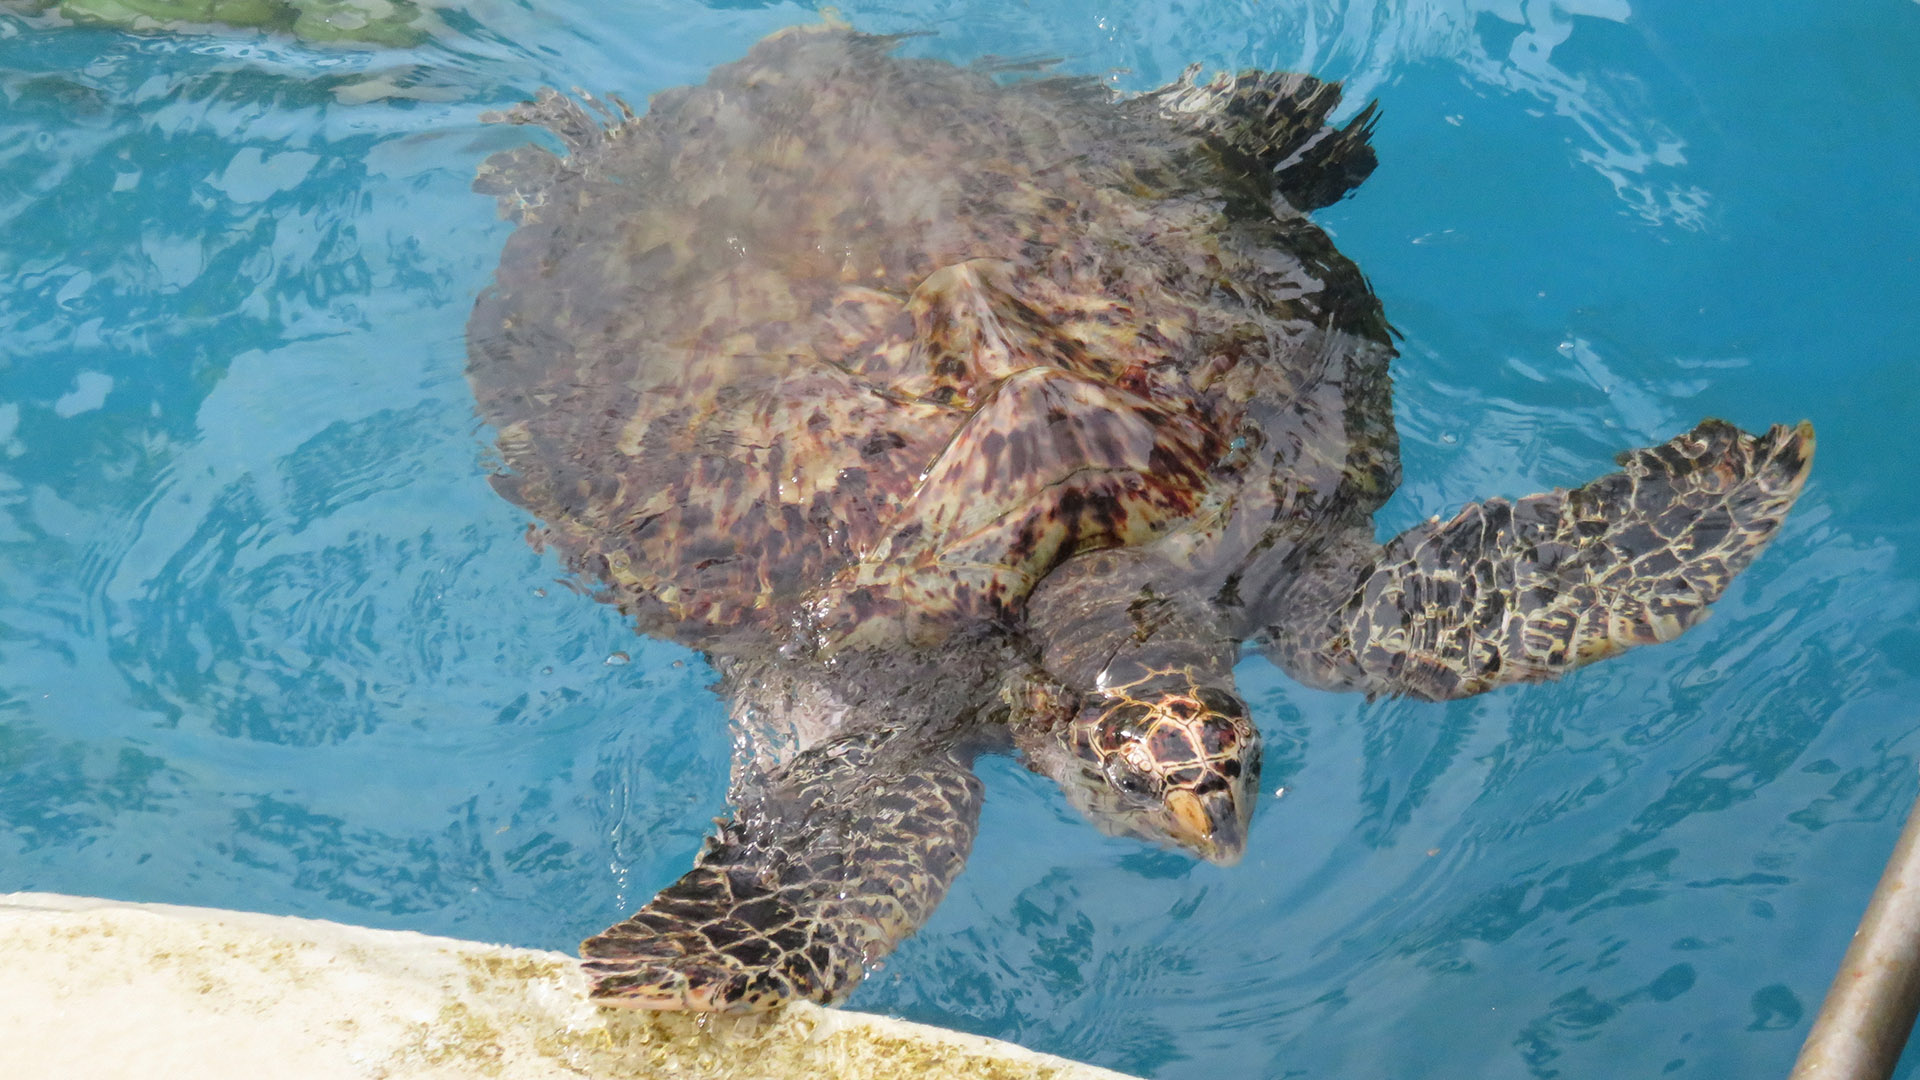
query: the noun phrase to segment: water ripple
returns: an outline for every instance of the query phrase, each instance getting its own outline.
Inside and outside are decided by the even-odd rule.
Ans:
[[[1408,481],[1378,521],[1384,534],[1476,498],[1584,482],[1622,450],[1720,413],[1750,425],[1814,415],[1825,441],[1811,489],[1776,543],[1695,632],[1554,683],[1443,706],[1312,693],[1251,658],[1238,675],[1269,741],[1265,798],[1243,865],[1225,871],[1091,833],[1046,781],[995,759],[976,857],[936,916],[854,1001],[1159,1076],[1744,1074],[1786,1064],[1844,933],[1914,788],[1920,536],[1897,453],[1913,419],[1895,351],[1860,344],[1912,340],[1870,297],[1898,296],[1897,267],[1810,225],[1783,240],[1779,220],[1805,220],[1807,192],[1841,191],[1879,236],[1911,240],[1868,161],[1779,176],[1731,150],[1761,142],[1814,164],[1838,159],[1765,109],[1787,67],[1750,86],[1650,14],[1615,1],[1395,0],[1022,5],[890,0],[842,7],[870,30],[939,30],[907,47],[935,55],[1045,55],[1131,90],[1171,80],[1188,64],[1305,67],[1386,100],[1379,175],[1324,217],[1372,274],[1407,337],[1396,379]],[[623,915],[686,865],[723,798],[728,738],[697,658],[632,636],[615,613],[554,585],[559,567],[523,546],[522,519],[491,493],[463,373],[465,311],[497,259],[504,229],[467,186],[476,161],[525,133],[483,128],[476,116],[546,84],[644,94],[691,79],[802,13],[790,6],[490,4],[445,9],[432,37],[406,49],[330,51],[263,34],[128,35],[0,21],[0,627],[0,885],[259,908],[563,948]],[[1836,129],[1875,105],[1835,78],[1804,106]],[[1773,31],[1779,56],[1803,56],[1792,25]]]

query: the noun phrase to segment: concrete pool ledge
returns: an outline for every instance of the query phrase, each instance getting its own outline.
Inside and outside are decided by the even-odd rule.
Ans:
[[[1046,1080],[1113,1080],[1121,1074],[1031,1052],[1010,1044],[874,1015],[799,1005],[766,1017],[707,1019],[596,1008],[585,1001],[585,978],[569,956],[291,917],[35,893],[0,894],[0,1039],[9,1078],[224,1077],[333,1078],[725,1078],[729,1080],[892,1077],[1042,1078]]]

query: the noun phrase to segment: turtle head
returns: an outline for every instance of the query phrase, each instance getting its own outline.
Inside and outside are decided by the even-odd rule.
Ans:
[[[1217,864],[1232,865],[1241,857],[1258,788],[1261,752],[1259,736],[1243,703],[1229,686],[1215,686],[1185,670],[1161,671],[1122,686],[1104,686],[1082,695],[1077,711],[1059,732],[1065,753],[1057,755],[1058,765],[1043,768],[1061,782],[1071,801],[1102,830],[1178,847]]]

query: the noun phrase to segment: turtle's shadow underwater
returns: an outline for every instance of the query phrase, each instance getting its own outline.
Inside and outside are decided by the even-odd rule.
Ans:
[[[875,961],[924,921],[967,859],[982,797],[973,756],[1011,748],[1097,825],[1229,864],[1240,856],[1259,784],[1261,739],[1233,686],[1232,667],[1248,644],[1309,686],[1440,700],[1548,678],[1635,645],[1670,640],[1696,622],[1770,539],[1801,489],[1814,446],[1806,424],[1753,435],[1709,419],[1579,489],[1477,503],[1378,544],[1371,518],[1400,481],[1391,403],[1392,332],[1363,275],[1305,215],[1342,197],[1373,170],[1372,110],[1330,127],[1338,87],[1295,73],[1251,72],[1119,98],[1088,78],[996,79],[991,72],[892,55],[895,40],[826,27],[781,31],[698,86],[660,92],[642,117],[547,94],[503,117],[557,134],[564,157],[530,145],[490,158],[476,183],[519,225],[469,323],[470,378],[505,459],[499,492],[543,520],[542,538],[647,632],[705,652],[742,735],[731,796],[735,810],[689,872],[633,916],[583,945],[601,999],[634,1007],[733,1011],[846,996]]]

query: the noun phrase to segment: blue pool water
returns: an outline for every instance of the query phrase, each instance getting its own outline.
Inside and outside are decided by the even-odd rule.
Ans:
[[[943,908],[851,1002],[1156,1077],[1767,1076],[1787,1070],[1920,779],[1920,489],[1912,457],[1920,400],[1920,5],[1908,0],[1713,6],[1621,0],[1299,0],[1033,4],[897,0],[841,7],[864,30],[937,30],[909,48],[951,58],[1046,55],[1134,90],[1171,80],[1187,64],[1305,68],[1382,101],[1378,172],[1350,199],[1320,214],[1406,334],[1396,393],[1408,481],[1379,519],[1386,534],[1480,496],[1575,484],[1708,414],[1753,427],[1811,417],[1822,441],[1812,484],[1779,539],[1696,632],[1545,685],[1442,706],[1311,693],[1250,658],[1238,674],[1270,741],[1266,798],[1244,864],[1224,870],[1093,833],[1046,780],[996,759],[975,859]],[[232,30],[141,36],[0,14],[0,886],[264,910],[568,950],[682,871],[722,802],[729,739],[697,657],[633,635],[521,541],[525,520],[483,482],[490,454],[463,376],[463,320],[508,231],[467,182],[484,155],[528,137],[476,119],[545,85],[643,95],[690,80],[810,11],[789,3],[474,3],[439,12],[431,37],[410,50],[358,50]]]

